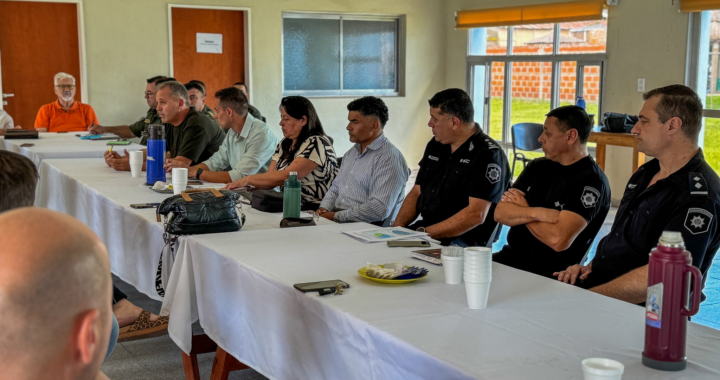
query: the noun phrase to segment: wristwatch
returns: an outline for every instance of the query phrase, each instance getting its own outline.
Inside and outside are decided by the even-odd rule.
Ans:
[[[200,180],[200,176],[203,171],[203,169],[202,168],[198,168],[196,174],[195,179]]]
[[[426,232],[426,231],[425,227],[420,227],[415,231],[422,232]]]

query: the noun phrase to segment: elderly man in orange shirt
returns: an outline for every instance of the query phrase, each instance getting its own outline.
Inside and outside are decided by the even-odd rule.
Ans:
[[[54,76],[55,90],[58,100],[49,104],[43,105],[40,109],[36,118],[35,127],[38,131],[59,132],[87,131],[88,127],[94,124],[99,124],[96,114],[91,106],[74,100],[76,92],[75,79],[72,75],[62,72]]]

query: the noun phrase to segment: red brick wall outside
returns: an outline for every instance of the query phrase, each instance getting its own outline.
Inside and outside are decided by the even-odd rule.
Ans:
[[[537,100],[549,100],[551,95],[551,86],[552,64],[548,62],[514,62],[512,68],[512,97],[517,98]],[[575,101],[576,76],[576,62],[561,62],[560,84],[559,95],[561,101]],[[585,73],[583,86],[585,102],[598,102],[599,92],[600,74],[598,66],[585,67]],[[504,62],[496,62],[492,64],[491,97],[502,97],[504,89]],[[584,53],[605,52],[605,45],[600,46],[585,46],[561,47],[560,53]],[[535,55],[542,51],[549,55],[553,49],[547,45],[537,45],[535,46],[520,46],[513,49],[515,54],[531,54]],[[487,55],[505,54],[505,47],[488,47]]]

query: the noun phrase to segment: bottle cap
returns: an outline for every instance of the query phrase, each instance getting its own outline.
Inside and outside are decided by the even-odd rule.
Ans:
[[[290,175],[294,175],[297,176],[297,172],[293,171],[292,172],[291,170]]]
[[[658,244],[659,245],[666,247],[681,248],[685,248],[684,242],[682,238],[682,234],[680,232],[672,231],[663,231]]]

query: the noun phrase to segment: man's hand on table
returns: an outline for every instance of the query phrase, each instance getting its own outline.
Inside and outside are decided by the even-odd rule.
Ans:
[[[87,129],[90,134],[102,134],[106,132],[105,128],[99,125],[93,124],[89,126],[88,125]]]
[[[105,151],[104,155],[107,165],[118,171],[130,171],[129,154],[127,150],[124,150],[125,155],[123,156],[115,152]]]
[[[332,212],[324,208],[319,208],[316,212],[316,214],[331,221],[333,221],[334,220],[335,212]]]
[[[583,266],[578,264],[569,267],[564,271],[552,273],[554,274],[552,275],[557,277],[559,281],[572,284],[574,285],[577,279],[585,280],[592,271],[591,264],[587,266]]]
[[[184,168],[188,169],[188,178],[195,178],[197,171],[196,169],[190,169],[189,164],[180,160],[172,159],[166,159],[165,168],[167,173],[171,173],[173,168]]]

